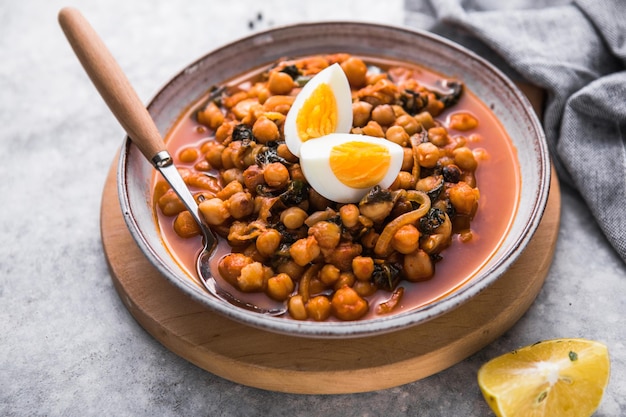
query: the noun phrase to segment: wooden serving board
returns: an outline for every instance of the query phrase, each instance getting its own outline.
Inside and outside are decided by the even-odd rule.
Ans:
[[[238,383],[268,390],[293,393],[324,394],[355,393],[389,388],[418,380],[448,368],[481,349],[509,329],[528,309],[541,289],[552,261],[560,219],[560,192],[557,178],[553,176],[548,204],[542,222],[525,252],[504,276],[469,302],[446,314],[423,324],[389,334],[354,339],[336,340],[312,339],[289,336],[264,331],[231,321],[192,300],[161,276],[139,249],[126,227],[118,201],[116,185],[116,163],[112,164],[104,189],[101,210],[101,229],[103,246],[115,287],[128,310],[144,329],[171,351],[209,372]]]

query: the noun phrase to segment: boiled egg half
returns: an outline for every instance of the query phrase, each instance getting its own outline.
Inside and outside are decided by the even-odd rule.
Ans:
[[[403,160],[403,150],[401,146],[385,139],[356,134],[342,133],[332,133],[315,139],[303,142],[300,148],[300,163],[303,174],[311,186],[321,195],[330,200],[341,203],[358,202],[373,187],[377,185],[383,188],[388,188],[395,180],[401,168]]]
[[[351,91],[347,77],[339,64],[335,63],[322,70],[307,82],[296,97],[285,119],[284,129],[285,143],[292,154],[299,157],[301,153],[300,148],[304,143],[332,133],[347,133],[351,131],[353,117]]]

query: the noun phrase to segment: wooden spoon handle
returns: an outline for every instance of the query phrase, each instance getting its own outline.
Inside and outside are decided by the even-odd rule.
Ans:
[[[76,55],[95,86],[110,109],[131,139],[138,147],[147,159],[151,161],[158,152],[166,150],[163,140],[150,115],[115,59],[92,27],[79,11],[73,8],[64,8],[59,12],[58,20],[66,36]]]

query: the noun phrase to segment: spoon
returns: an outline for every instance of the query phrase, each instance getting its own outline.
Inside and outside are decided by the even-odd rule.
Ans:
[[[133,142],[145,157],[163,176],[182,201],[200,228],[203,238],[203,248],[197,259],[197,270],[200,280],[208,291],[220,299],[242,308],[264,314],[279,315],[286,313],[286,308],[284,304],[267,308],[242,300],[220,286],[211,273],[209,263],[217,244],[217,238],[202,219],[196,201],[178,171],[152,118],[118,64],[96,32],[79,11],[73,8],[66,7],[61,10],[58,17],[60,25],[79,60],[103,99]]]

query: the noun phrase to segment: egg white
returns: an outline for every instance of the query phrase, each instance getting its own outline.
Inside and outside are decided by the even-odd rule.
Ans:
[[[340,133],[347,133],[351,130],[353,117],[351,91],[348,80],[343,70],[339,64],[335,63],[321,71],[308,81],[297,95],[286,117],[284,128],[285,141],[288,148],[293,155],[300,156],[300,147],[304,143],[299,135],[296,122],[299,113],[303,105],[320,84],[325,83],[329,85],[335,97],[337,108],[337,124],[335,132]]]
[[[344,143],[356,141],[370,143],[386,147],[391,157],[389,166],[386,175],[377,185],[383,188],[388,188],[395,180],[401,168],[403,160],[403,150],[401,146],[382,138],[344,133],[335,133],[304,142],[301,147],[300,163],[302,171],[307,181],[319,194],[332,201],[340,203],[355,203],[367,194],[372,187],[362,188],[353,188],[341,182],[332,171],[329,160],[331,151],[334,146]]]

